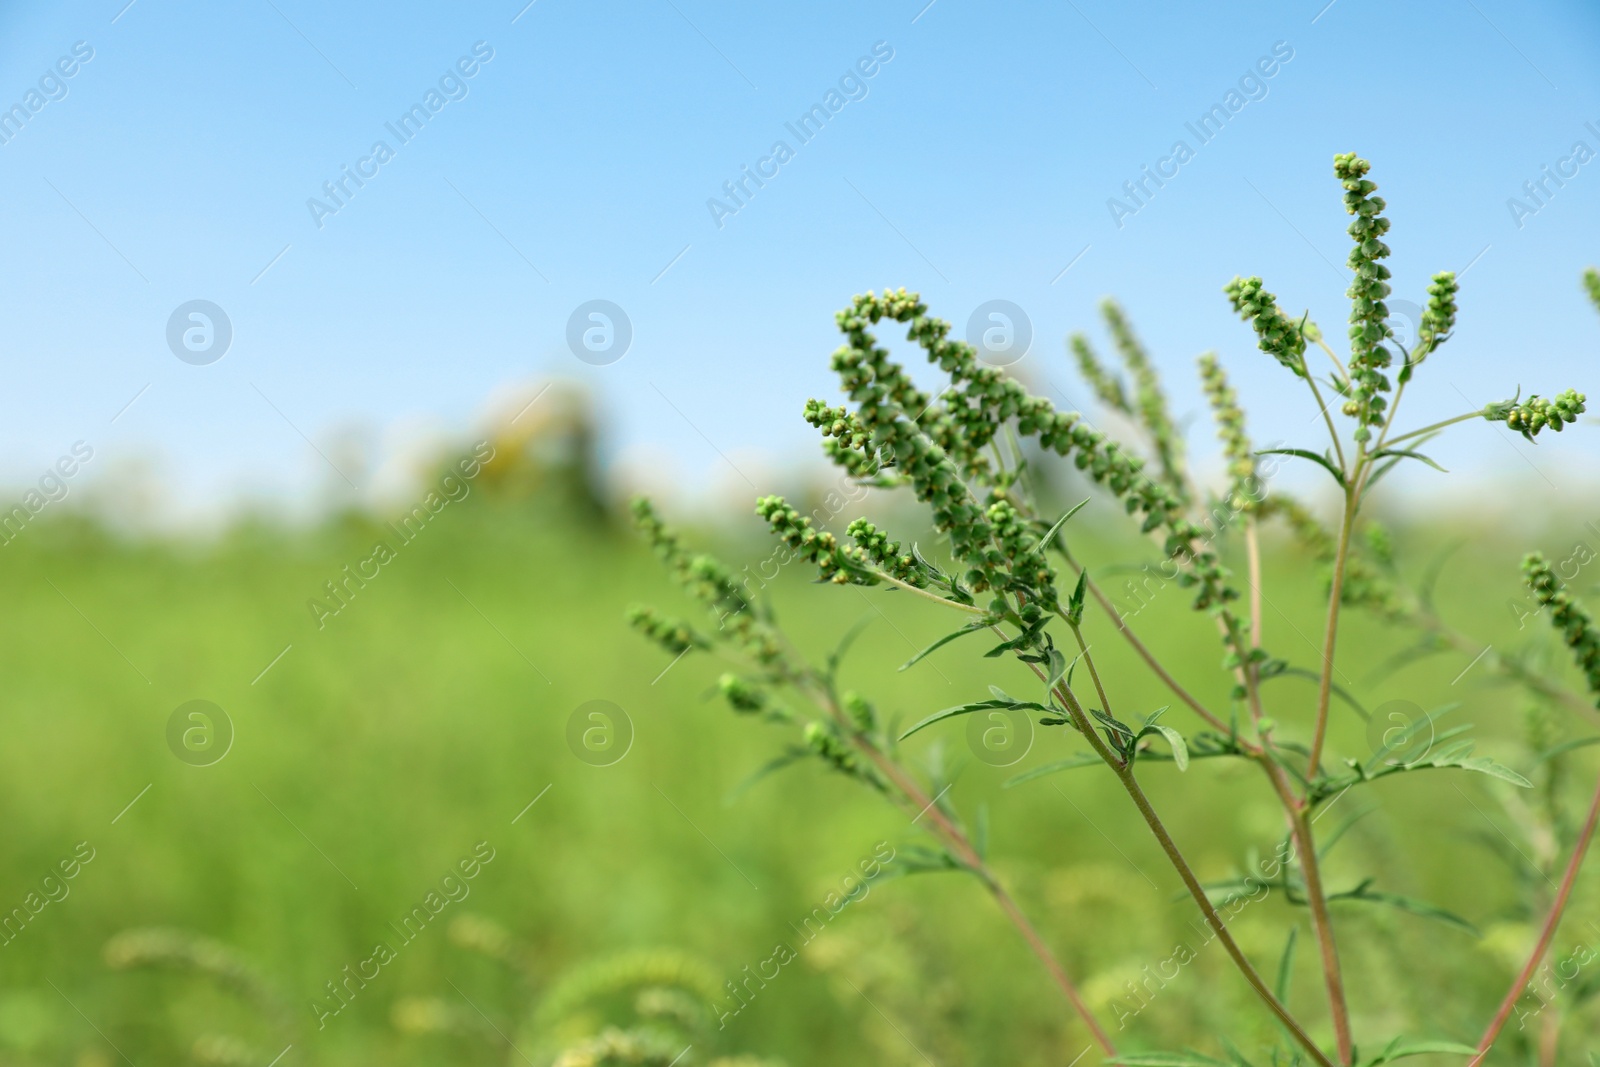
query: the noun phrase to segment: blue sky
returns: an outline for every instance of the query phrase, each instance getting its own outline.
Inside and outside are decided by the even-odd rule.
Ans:
[[[0,475],[13,484],[32,479],[81,438],[96,450],[88,479],[151,461],[175,508],[214,512],[247,493],[300,507],[336,477],[321,457],[359,427],[387,450],[429,432],[468,432],[494,390],[563,376],[587,385],[608,421],[607,462],[740,496],[816,449],[798,413],[807,395],[835,396],[825,359],[837,343],[831,314],[858,291],[890,285],[914,288],[959,329],[983,301],[1009,299],[1029,314],[1035,342],[1019,371],[1084,403],[1060,342],[1069,330],[1094,327],[1098,298],[1119,296],[1165,372],[1179,411],[1204,413],[1193,357],[1215,348],[1236,378],[1258,439],[1317,444],[1304,399],[1228,310],[1220,286],[1237,273],[1260,273],[1284,303],[1342,335],[1347,221],[1330,168],[1335,151],[1361,151],[1390,203],[1396,299],[1418,301],[1433,270],[1464,269],[1459,332],[1422,374],[1410,418],[1430,421],[1515,391],[1594,386],[1600,321],[1582,300],[1578,271],[1600,259],[1600,160],[1586,164],[1520,221],[1506,203],[1584,141],[1599,153],[1600,17],[1592,6],[1475,0],[1179,6],[1079,0],[994,6],[953,0],[724,6],[693,0],[310,4],[304,0],[244,0],[224,5],[155,0],[6,5],[0,42],[0,107],[23,102],[42,77],[54,95],[0,149],[0,190],[6,202],[0,309],[4,332]],[[1553,469],[1598,454],[1579,432],[1530,450],[1483,424],[1469,424],[1440,458],[1515,472]],[[227,355],[206,366],[175,359],[164,336],[172,310],[195,298],[220,305],[234,329]],[[596,298],[624,308],[634,336],[623,359],[597,366],[576,359],[565,340],[573,309]],[[1187,129],[1277,47],[1293,52],[1206,144]],[[1134,214],[1115,220],[1107,202],[1181,140],[1194,154]],[[781,141],[794,152],[736,213],[716,220],[707,202]],[[786,128],[846,77],[843,107],[804,145]],[[320,221],[306,204],[346,167],[377,170]],[[445,78],[440,108],[407,143],[385,129]],[[58,84],[47,77],[79,41],[94,53]],[[1203,421],[1190,434],[1197,456],[1216,454]],[[369,160],[378,140],[394,151],[379,167]]]

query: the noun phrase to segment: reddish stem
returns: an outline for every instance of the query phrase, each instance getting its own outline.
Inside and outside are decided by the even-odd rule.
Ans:
[[[1469,1067],[1475,1067],[1488,1053],[1513,1012],[1515,1005],[1547,952],[1576,881],[1577,876],[1600,819],[1600,782],[1596,790],[1583,826],[1536,945],[1527,962],[1512,984],[1479,1044],[1478,1053]]]

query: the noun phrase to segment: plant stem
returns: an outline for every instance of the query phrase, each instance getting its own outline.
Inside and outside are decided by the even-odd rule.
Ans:
[[[1471,1062],[1474,1066],[1483,1059],[1491,1049],[1514,1009],[1516,1003],[1548,950],[1576,881],[1577,876],[1600,819],[1600,782],[1597,787],[1584,825],[1574,846],[1572,854],[1549,912],[1543,924],[1539,938],[1527,962],[1510,987],[1498,1010],[1479,1043],[1477,1056]]]
[[[1344,510],[1337,543],[1323,646],[1323,663],[1320,676],[1316,719],[1307,772],[1313,777],[1320,773],[1320,761],[1325,738],[1332,688],[1332,677],[1343,585],[1357,503],[1354,485],[1346,487]]]
[[[1209,710],[1170,674],[1130,628],[1115,607],[1093,579],[1088,578],[1085,586],[1107,615],[1117,622],[1119,631],[1146,665],[1169,690],[1209,725],[1224,735],[1231,733],[1229,726]],[[1084,569],[1065,549],[1057,548],[1059,552],[1076,574]]]
[[[1130,767],[1117,772],[1124,786],[1212,928],[1239,970],[1258,995],[1314,1060],[1323,1067],[1333,1067],[1332,1063],[1318,1047],[1266,984],[1234,940],[1200,883],[1141,789]]]
[[[1109,699],[1103,686],[1088,646],[1085,642],[1080,627],[1069,623],[1081,653],[1089,670],[1093,684],[1100,699],[1103,711],[1108,715],[1113,714]]]
[[[1302,873],[1314,933],[1318,942],[1326,989],[1341,1062],[1347,1065],[1353,1060],[1353,1043],[1345,994],[1342,982],[1342,971],[1320,872],[1320,861],[1317,855],[1309,808],[1303,808],[1293,816],[1295,833],[1300,844]]]
[[[1308,372],[1305,379],[1309,385],[1331,438],[1338,458],[1338,464],[1341,469],[1346,468],[1346,461],[1340,438],[1314,379]]]
[[[1484,416],[1483,408],[1447,419],[1399,436],[1384,442],[1384,447],[1389,447],[1409,439],[1425,435],[1457,423]]]
[[[1109,1058],[1116,1055],[1115,1047],[1095,1018],[1071,978],[995,874],[991,871],[963,831],[955,825],[906,771],[867,738],[849,727],[848,720],[824,686],[813,684],[816,698],[835,721],[849,729],[853,743],[901,793],[911,807],[917,810],[916,819],[928,818],[936,833],[955,853],[957,858],[980,879],[1090,1031],[1094,1041]]]
[[[1318,941],[1330,1009],[1342,1064],[1349,1065],[1353,1057],[1353,1044],[1336,943],[1322,885],[1311,825],[1304,805],[1296,805],[1293,815],[1302,855],[1302,871],[1307,888],[1307,899]],[[1363,458],[1358,456],[1356,469],[1347,476],[1343,514],[1338,538],[1323,647],[1323,663],[1319,681],[1317,712],[1307,771],[1308,778],[1314,779],[1322,773],[1320,766],[1330,707],[1338,625],[1347,560],[1356,511],[1359,506]]]
[[[1096,732],[1072,691],[1063,683],[1058,683],[1056,690],[1077,726],[1102,758],[1114,771],[1216,935],[1248,983],[1294,1038],[1321,1067],[1335,1067],[1266,984],[1237,944],[1194,873],[1138,783],[1131,763],[1117,759]]]
[[[982,615],[988,614],[986,610],[975,606],[962,604],[939,596],[900,580],[882,572],[875,570],[871,572],[874,577],[896,587],[930,600],[971,614]]]
[[[1332,348],[1319,336],[1315,342],[1323,349],[1340,373],[1340,375],[1348,387],[1348,370],[1340,360]]]
[[[1250,608],[1251,613],[1250,638],[1253,649],[1261,647],[1263,624],[1262,616],[1261,561],[1256,519],[1252,513],[1246,518],[1245,533],[1248,567],[1248,577],[1251,587],[1251,597]],[[1253,663],[1251,675],[1259,674]]]
[[[964,832],[954,825],[931,798],[891,760],[861,737],[857,744],[919,811],[927,814],[940,833],[955,850],[959,859],[975,873],[992,895],[1090,1031],[1095,1042],[1108,1057],[1116,1055],[1115,1047],[1090,1010],[1073,981],[1003,885],[977,853]]]

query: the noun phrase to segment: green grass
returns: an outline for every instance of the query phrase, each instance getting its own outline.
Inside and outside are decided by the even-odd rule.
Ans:
[[[679,609],[665,576],[629,534],[478,497],[448,509],[320,631],[305,603],[343,566],[367,555],[378,530],[356,517],[297,534],[247,524],[211,545],[120,540],[76,519],[34,524],[0,556],[4,746],[0,746],[0,907],[13,907],[82,840],[97,856],[0,954],[0,1063],[186,1063],[197,1036],[236,1032],[269,1060],[293,1037],[284,1063],[522,1063],[501,1037],[404,1036],[389,1017],[402,997],[468,998],[532,1056],[540,1036],[520,1026],[543,989],[576,966],[614,951],[666,945],[697,955],[725,980],[768,956],[882,840],[898,848],[918,839],[905,817],[808,761],[726,801],[737,785],[793,738],[735,717],[709,695],[718,669],[693,654],[675,665],[622,623],[634,599]],[[1035,963],[970,878],[940,875],[878,881],[731,1023],[683,1062],[736,1050],[808,1063],[1063,1063],[1088,1042]],[[1271,1025],[1215,945],[1201,949],[1194,908],[1110,777],[1082,770],[1006,791],[1000,783],[1016,771],[1077,750],[1064,733],[1041,729],[1027,761],[1004,771],[971,761],[952,793],[963,813],[989,806],[992,859],[1115,1030],[1126,987],[1187,941],[1198,953],[1116,1037],[1130,1048],[1210,1045],[1221,1029],[1270,1042]],[[1511,973],[1518,880],[1471,836],[1517,827],[1500,805],[1511,787],[1446,770],[1383,783],[1341,802],[1324,826],[1375,805],[1328,862],[1334,888],[1379,869],[1385,888],[1437,902],[1489,932],[1486,941],[1395,911],[1336,905],[1335,921],[1366,934],[1345,939],[1357,1034],[1475,1038]],[[958,643],[902,675],[894,667],[952,626],[936,607],[878,591],[818,587],[792,565],[772,590],[784,625],[819,658],[842,621],[875,620],[849,658],[844,679],[905,722],[1027,677]],[[1224,878],[1282,837],[1281,817],[1248,767],[1195,764],[1213,803],[1179,805],[1169,764],[1145,772],[1175,836],[1205,878]],[[1373,685],[1364,677],[1403,640],[1356,617],[1341,643],[1341,665],[1362,700],[1463,701],[1489,752],[1517,767],[1524,697],[1461,673],[1465,657],[1443,656]],[[300,1032],[283,1038],[258,1011],[193,975],[108,969],[101,948],[121,930],[156,926],[187,930],[233,946],[280,992]],[[496,849],[463,902],[454,903],[320,1032],[310,1004],[482,840]],[[1477,541],[1452,561],[1444,612],[1486,642],[1526,642],[1509,609],[1522,545]],[[1209,704],[1227,706],[1220,643],[1175,587],[1162,592],[1134,625]],[[1300,666],[1314,667],[1322,607],[1306,561],[1277,542],[1269,545],[1267,645]],[[185,766],[165,746],[167,716],[195,697],[223,706],[237,731],[230,754],[212,767]],[[568,715],[592,698],[620,704],[637,731],[630,754],[609,768],[582,764],[565,744]],[[495,919],[530,947],[533,983],[451,943],[446,921],[468,912]],[[1115,701],[1145,711],[1170,702],[1092,608],[1089,628]],[[1150,559],[1110,512],[1097,504],[1076,521],[1103,541],[1089,557],[1103,563]],[[1288,677],[1266,691],[1284,729],[1305,730],[1315,687]],[[1270,974],[1283,946],[1265,938],[1272,898],[1237,920],[1240,942]],[[1325,1038],[1313,952],[1302,952],[1291,998]],[[1330,745],[1335,754],[1366,755],[1363,723],[1341,710]],[[958,722],[929,730],[911,745],[966,753]],[[765,541],[723,538],[718,547],[736,567],[770,552]],[[1422,529],[1400,539],[1417,569],[1443,537]],[[1600,908],[1586,885],[1568,927],[1577,939]]]

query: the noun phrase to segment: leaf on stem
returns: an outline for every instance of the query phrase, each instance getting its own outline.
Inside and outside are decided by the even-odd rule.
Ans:
[[[1535,756],[1535,763],[1544,763],[1565,753],[1579,748],[1600,743],[1600,736],[1591,736],[1570,741],[1557,745]]]
[[[1038,542],[1038,552],[1047,549],[1060,529],[1080,510],[1090,502],[1091,498],[1086,498],[1066,512],[1049,530]]]
[[[899,735],[898,740],[903,740],[927,727],[950,718],[981,711],[992,710],[1027,710],[1051,713],[1055,710],[1035,702],[1015,700],[1006,696],[996,687],[991,687],[991,691],[998,693],[997,699],[975,702],[944,709],[929,716],[918,722]]]
[[[1343,472],[1327,457],[1305,449],[1293,448],[1259,450],[1256,454],[1261,455],[1278,454],[1289,455],[1310,460],[1318,464],[1328,471],[1342,489],[1347,487]]]
[[[1148,734],[1158,734],[1165,738],[1171,747],[1173,760],[1180,772],[1188,770],[1189,756],[1186,743],[1182,735],[1172,727],[1153,723],[1143,728],[1135,739],[1135,743]]]
[[[1418,1055],[1438,1053],[1477,1056],[1479,1051],[1474,1047],[1454,1042],[1428,1040],[1412,1041],[1396,1038],[1377,1057],[1363,1062],[1362,1067],[1374,1067],[1398,1059]]]
[[[975,622],[940,638],[932,644],[918,652],[913,657],[897,669],[903,672],[945,645],[961,637],[988,627],[981,622]]]
[[[1069,600],[1068,617],[1067,621],[1075,631],[1081,623],[1084,611],[1084,600],[1088,575],[1086,567],[1079,572],[1078,580]]]
[[[1102,760],[1100,756],[1094,753],[1079,753],[1071,757],[1046,763],[1016,775],[1006,780],[1001,787],[1007,789],[1040,778],[1063,771],[1100,764]]]
[[[1341,893],[1330,894],[1327,898],[1330,903],[1338,901],[1353,901],[1383,904],[1423,918],[1432,919],[1463,931],[1474,937],[1482,937],[1481,932],[1469,921],[1443,908],[1406,896],[1370,889],[1371,882],[1369,878],[1352,890]]]
[[[1295,925],[1290,927],[1285,949],[1280,960],[1274,992],[1280,1002],[1287,1003],[1289,998],[1289,991],[1299,927]]]

